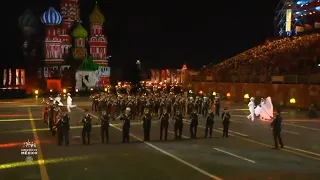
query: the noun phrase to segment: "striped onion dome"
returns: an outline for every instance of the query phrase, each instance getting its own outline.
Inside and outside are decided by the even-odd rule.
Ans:
[[[37,21],[36,18],[30,9],[26,9],[22,15],[20,16],[18,20],[19,26],[23,32],[23,33],[27,34],[31,34],[35,33],[37,25]]]
[[[46,12],[45,11],[41,17],[41,21],[43,24],[52,25],[59,25],[62,21],[62,17],[58,11],[57,11],[52,7],[50,7]]]
[[[104,16],[101,12],[99,8],[97,3],[96,3],[93,11],[90,15],[89,19],[91,24],[103,25],[103,24],[105,20]]]
[[[88,36],[88,32],[87,31],[81,24],[82,23],[78,23],[74,30],[73,29],[72,36],[75,38],[86,38]]]

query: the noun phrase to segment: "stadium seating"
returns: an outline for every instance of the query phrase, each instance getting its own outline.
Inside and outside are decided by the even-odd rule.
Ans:
[[[320,34],[316,33],[302,36],[284,38],[265,42],[263,45],[259,45],[225,61],[216,65],[209,65],[204,68],[204,75],[209,76],[218,77],[224,79],[223,77],[240,76],[269,76],[296,75],[309,75],[318,73],[320,68],[316,65],[319,60]]]

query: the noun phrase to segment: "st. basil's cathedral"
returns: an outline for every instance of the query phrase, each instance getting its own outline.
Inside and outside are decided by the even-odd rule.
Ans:
[[[78,90],[99,87],[103,88],[109,85],[110,69],[108,65],[107,44],[107,39],[103,32],[103,26],[105,19],[99,8],[97,2],[89,17],[90,27],[89,33],[81,24],[80,13],[79,0],[60,0],[60,13],[53,7],[48,8],[40,17],[41,21],[44,26],[45,34],[43,41],[43,57],[39,58],[41,63],[40,67],[37,67],[37,74],[33,77],[28,79],[31,84],[37,84],[34,82],[43,82],[42,89],[47,89],[59,91],[66,88],[70,88]],[[36,19],[30,10],[26,10],[19,18],[19,25],[25,37],[23,45],[24,51],[30,50],[24,54],[27,56],[32,56],[34,50],[32,50],[31,37],[36,33]]]

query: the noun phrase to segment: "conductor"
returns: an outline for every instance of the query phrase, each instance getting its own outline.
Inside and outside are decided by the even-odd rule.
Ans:
[[[271,129],[272,127],[274,142],[274,149],[278,149],[278,140],[282,149],[283,148],[284,148],[283,142],[281,136],[281,128],[282,120],[281,113],[279,109],[277,109],[277,113],[275,118],[270,125]]]

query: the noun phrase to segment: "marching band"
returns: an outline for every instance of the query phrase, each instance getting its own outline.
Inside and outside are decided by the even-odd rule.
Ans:
[[[202,97],[198,96],[194,98],[193,96],[186,97],[182,95],[168,94],[156,94],[137,96],[121,95],[117,94],[100,93],[91,96],[92,100],[92,110],[100,112],[99,121],[101,125],[101,143],[109,143],[109,133],[110,121],[119,120],[123,121],[122,133],[122,143],[129,143],[130,139],[130,122],[138,117],[142,122],[143,127],[144,141],[150,141],[151,124],[153,116],[159,118],[160,122],[160,140],[167,140],[169,123],[171,117],[174,130],[174,138],[181,141],[184,125],[184,117],[187,116],[190,120],[190,138],[197,138],[197,128],[199,123],[198,116],[201,115],[206,119],[205,134],[205,138],[212,137],[212,133],[215,117],[220,115],[220,100],[218,95],[211,101],[212,98],[206,96]],[[67,109],[64,109],[60,96],[54,98],[49,98],[45,100],[46,106],[43,112],[43,120],[48,126],[53,136],[57,135],[57,144],[61,146],[63,142],[67,145],[69,145],[70,116],[66,113],[70,111],[70,107],[75,107],[69,94],[68,93]],[[254,103],[254,97],[251,97],[248,105],[250,113],[247,118],[253,121],[255,116],[260,116],[260,119],[273,119],[273,107],[270,96],[262,100],[260,105],[256,107]],[[89,145],[91,140],[92,118],[88,111],[89,110],[85,110],[85,115],[78,123],[83,125],[82,134],[82,141],[84,145]],[[273,128],[275,145],[275,148],[278,148],[278,140],[282,148],[284,147],[280,134],[281,128],[281,123],[282,119],[279,111],[278,114],[270,126]],[[229,126],[231,117],[226,106],[221,116],[223,127],[223,137],[228,137]],[[215,112],[211,111],[214,106]]]
[[[159,118],[160,122],[160,140],[167,140],[170,121],[172,119],[175,137],[178,140],[182,139],[182,135],[184,124],[184,117],[187,116],[190,120],[190,132],[191,138],[197,138],[198,115],[201,115],[207,119],[206,127],[206,138],[208,134],[212,138],[212,130],[214,122],[214,115],[219,116],[220,101],[218,96],[212,102],[212,98],[207,96],[202,97],[198,96],[194,97],[192,96],[186,97],[182,95],[168,94],[157,94],[137,96],[121,95],[117,95],[105,93],[91,95],[92,101],[92,110],[101,112],[98,120],[101,125],[101,143],[109,143],[109,133],[110,121],[120,120],[124,122],[122,128],[123,136],[122,143],[128,143],[130,139],[130,123],[137,118],[142,121],[144,141],[150,141],[151,123],[154,117]],[[67,112],[70,112],[70,108],[77,106],[72,104],[72,99],[70,94],[68,94],[67,102],[67,106],[63,106],[59,95],[55,98],[49,98],[43,101],[48,105],[44,109],[43,118],[51,131],[53,136],[57,135],[57,144],[62,145],[63,141],[67,146],[69,143],[70,117]],[[82,141],[84,145],[89,145],[90,143],[92,127],[92,117],[86,109],[85,111],[85,115],[78,123],[83,125],[82,134]],[[208,110],[215,106],[215,113]]]

